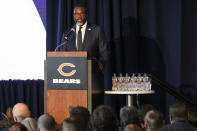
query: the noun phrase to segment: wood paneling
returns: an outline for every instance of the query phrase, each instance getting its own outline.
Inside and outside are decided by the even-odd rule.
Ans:
[[[61,124],[65,118],[69,117],[69,107],[72,106],[72,107],[77,106],[82,106],[87,108],[88,104],[87,106],[88,97],[87,90],[48,90],[47,95],[47,112],[53,116],[58,124]]]
[[[87,52],[47,52],[47,56],[50,57],[87,57]]]

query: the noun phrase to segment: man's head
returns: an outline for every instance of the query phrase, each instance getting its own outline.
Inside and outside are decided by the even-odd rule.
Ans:
[[[9,131],[28,131],[28,129],[22,124],[18,122],[14,124],[9,128]]]
[[[94,110],[94,111],[92,115],[92,120],[91,118],[92,125],[94,130],[101,131],[116,131],[118,128],[118,120],[116,115],[114,111],[108,106],[102,105],[98,107]]]
[[[146,131],[150,131],[158,129],[162,127],[163,125],[163,114],[160,112],[156,110],[152,110],[148,112],[147,112],[144,119]]]
[[[176,121],[179,121],[182,120],[180,121],[187,120],[187,115],[188,113],[187,108],[185,104],[181,102],[177,102],[173,104],[172,104],[169,109],[170,121],[172,123]]]
[[[78,122],[78,121],[70,119],[71,118],[66,118],[63,122],[62,127],[62,131],[82,131],[83,128],[80,128],[80,126]]]
[[[38,119],[37,124],[38,127],[37,130],[40,131],[51,131],[55,130],[56,124],[55,120],[54,119],[51,115],[47,114],[45,114],[41,115]]]
[[[124,130],[125,131],[141,131],[141,128],[134,124],[130,124],[126,126]]]
[[[149,104],[145,104],[141,106],[140,107],[138,110],[138,115],[141,127],[142,128],[144,129],[145,128],[144,125],[144,119],[147,112],[154,109],[155,108],[151,105]]]
[[[13,109],[12,113],[13,112],[14,121],[16,122],[20,122],[21,121],[27,117],[30,117],[31,113],[27,105],[23,103],[16,103],[18,104],[14,105]]]
[[[87,108],[79,106],[75,106],[77,107],[71,107],[69,110],[70,118],[73,120],[75,120],[79,122],[82,129],[83,127],[84,129],[88,127],[89,120],[90,118],[90,114]]]
[[[87,16],[86,12],[87,14],[86,9],[85,7],[81,5],[76,5],[78,6],[75,6],[73,14],[74,15],[74,19],[77,25],[82,26],[84,23],[85,25],[86,19],[86,14]]]
[[[129,124],[136,124],[140,126],[137,112],[137,108],[134,106],[124,106],[124,107],[120,109],[120,118],[121,126],[124,127]]]

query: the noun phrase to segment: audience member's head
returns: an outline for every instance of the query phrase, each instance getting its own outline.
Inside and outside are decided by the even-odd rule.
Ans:
[[[140,126],[139,121],[138,115],[137,112],[137,108],[134,106],[124,106],[124,107],[120,109],[120,123],[122,127],[124,127],[129,124],[136,124]]]
[[[28,129],[22,124],[18,122],[14,124],[9,128],[9,131],[28,131]]]
[[[66,118],[63,122],[62,127],[62,131],[84,131],[82,130],[84,129],[80,128],[80,124],[78,123],[79,122],[70,118]]]
[[[6,112],[6,116],[7,116],[9,120],[13,120],[13,112],[12,114],[13,109],[9,107],[10,108],[7,108]]]
[[[48,114],[44,114],[42,115],[38,118],[37,125],[38,126],[37,129],[39,131],[54,131],[56,126],[56,123],[53,117],[54,116],[52,116]]]
[[[145,104],[139,107],[141,108],[138,109],[138,113],[139,119],[141,126],[141,128],[145,128],[144,125],[144,118],[147,112],[154,109],[155,108],[151,105],[149,104]]]
[[[116,115],[114,111],[108,106],[102,105],[98,107],[94,110],[94,111],[92,115],[92,120],[91,118],[92,125],[94,130],[99,131],[116,131],[118,128],[118,120]]]
[[[187,108],[185,104],[181,102],[177,102],[173,104],[169,107],[170,122],[172,123],[176,121],[182,121],[187,120],[187,116],[188,118],[187,113],[188,113]]]
[[[26,117],[30,117],[31,113],[27,105],[23,103],[17,103],[13,108],[13,112],[12,110],[13,114],[13,115],[15,122],[19,122],[26,118]]]
[[[162,128],[163,124],[163,114],[160,112],[156,110],[152,110],[148,112],[147,112],[144,119],[146,131],[152,131],[157,129]]]
[[[81,127],[82,128],[86,129],[88,126],[89,121],[90,117],[90,114],[87,108],[79,106],[75,107],[71,107],[69,110],[70,117],[73,121],[74,120],[78,121]]]
[[[188,120],[193,126],[197,128],[197,109],[189,109],[188,112]]]
[[[3,112],[2,114],[3,118],[0,122],[0,125],[4,126],[2,127],[7,127],[11,124],[14,123],[13,115],[12,112],[12,108],[8,107],[10,108],[7,108],[5,115]]]
[[[21,122],[28,130],[29,131],[36,131],[37,129],[37,121],[34,119],[30,117],[29,117],[27,118],[26,118],[22,121]]]
[[[141,128],[138,126],[134,124],[129,124],[125,127],[124,131],[141,131]]]

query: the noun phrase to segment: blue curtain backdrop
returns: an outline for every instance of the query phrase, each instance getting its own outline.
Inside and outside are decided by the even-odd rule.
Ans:
[[[54,51],[55,48],[60,42],[63,30],[73,25],[73,8],[77,3],[85,4],[88,10],[88,19],[90,23],[103,26],[108,42],[111,47],[112,55],[112,59],[108,64],[105,71],[105,90],[111,90],[111,77],[112,73],[133,73],[144,72],[152,74],[161,80],[168,83],[172,87],[179,91],[195,103],[197,103],[196,95],[197,89],[197,37],[197,0],[123,0],[47,0],[47,51]],[[24,80],[11,80],[9,81],[0,81],[0,111],[4,112],[7,107],[12,106],[17,102],[24,102],[28,104],[34,115],[36,117],[43,113],[43,96],[44,84],[43,80],[28,81]],[[140,102],[153,104],[157,108],[162,111],[165,111],[170,103],[175,99],[158,86],[153,83],[153,88],[157,93],[153,95],[140,97]],[[111,105],[115,109],[119,110],[120,107],[126,104],[125,96],[111,95],[105,95],[105,104]]]
[[[197,80],[195,80],[197,77],[197,43],[196,45],[197,37],[197,0],[191,0],[188,1],[184,0],[127,0],[59,0],[55,1],[47,1],[47,51],[53,51],[60,42],[63,30],[73,25],[73,7],[77,4],[85,4],[88,10],[88,19],[90,23],[103,26],[109,44],[110,44],[112,52],[112,58],[110,63],[105,71],[105,90],[111,89],[111,77],[112,73],[131,73],[144,72],[152,74],[161,80],[168,83],[173,88],[180,91],[192,101],[196,103]],[[148,103],[153,104],[162,111],[166,110],[168,108],[168,104],[173,101],[173,97],[170,96],[157,85],[153,85],[153,89],[156,90],[156,94],[149,96],[145,96],[140,99],[141,103]],[[121,106],[125,105],[125,96],[105,96],[106,103],[118,108]]]
[[[30,108],[32,117],[38,118],[44,111],[44,81],[42,80],[3,80],[1,81],[0,82],[0,112],[5,112],[8,107],[13,107],[16,103],[23,102],[21,103],[26,103],[29,107]],[[0,114],[0,118],[2,117]]]

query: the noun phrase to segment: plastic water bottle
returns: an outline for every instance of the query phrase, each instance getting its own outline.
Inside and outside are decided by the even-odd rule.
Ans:
[[[146,73],[145,72],[142,78],[142,85],[141,83],[142,89],[143,91],[147,91],[147,87],[148,77]]]
[[[137,82],[137,90],[142,91],[142,84],[141,86],[142,82],[142,77],[140,73],[138,73]]]
[[[115,72],[112,77],[112,91],[116,91],[117,89],[117,78]]]
[[[144,82],[145,87],[145,91],[150,91],[151,89],[151,83],[150,78],[146,75],[148,74],[144,73],[144,79],[143,77],[145,84]]]
[[[127,72],[124,78],[124,91],[128,91],[130,87],[129,88],[130,84],[129,86],[130,78],[128,74]]]
[[[120,74],[117,78],[117,90],[120,91],[122,90],[122,84],[123,80],[122,73],[120,73]]]
[[[148,91],[151,91],[151,88],[152,86],[150,77],[148,77],[147,88]]]
[[[132,85],[131,89],[132,87],[132,91],[137,91],[138,87],[137,86],[137,78],[133,72],[131,79],[132,82],[131,87]]]

